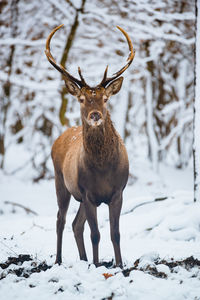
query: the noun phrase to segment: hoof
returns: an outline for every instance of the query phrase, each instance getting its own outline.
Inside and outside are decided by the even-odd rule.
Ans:
[[[123,264],[122,263],[118,263],[117,265],[116,263],[116,267],[118,267],[122,269],[123,269]]]
[[[55,264],[61,265],[62,263],[62,261],[61,260],[57,260],[56,258]]]

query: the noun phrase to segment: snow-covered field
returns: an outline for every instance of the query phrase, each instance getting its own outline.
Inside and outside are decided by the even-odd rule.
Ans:
[[[134,184],[127,186],[124,195],[124,200],[121,218],[121,247],[124,265],[124,269],[130,269],[123,273],[121,269],[117,268],[95,267],[92,263],[92,255],[89,229],[86,225],[85,240],[89,262],[79,261],[78,253],[72,231],[71,225],[79,204],[72,198],[68,213],[63,242],[63,262],[62,266],[54,265],[55,257],[56,234],[55,230],[57,207],[54,185],[54,181],[42,181],[37,184],[33,184],[28,181],[23,181],[13,176],[6,176],[0,173],[0,222],[1,226],[0,237],[0,300],[21,299],[83,299],[128,299],[141,300],[172,299],[177,300],[187,299],[200,300],[200,204],[193,202],[192,170],[180,171],[161,165],[159,174],[155,175],[147,164],[139,161],[135,166],[134,175],[138,177]],[[106,205],[101,205],[98,210],[99,225],[101,234],[100,247],[100,259],[104,262],[110,262],[113,258],[113,250],[109,234],[108,212]],[[19,265],[12,264],[4,266],[9,257],[19,257],[20,253],[30,255],[32,260],[23,262]],[[30,271],[42,265],[47,266],[47,270],[38,273]],[[10,202],[20,204],[34,211],[27,213],[23,208],[9,203]],[[173,266],[172,262],[177,262]]]

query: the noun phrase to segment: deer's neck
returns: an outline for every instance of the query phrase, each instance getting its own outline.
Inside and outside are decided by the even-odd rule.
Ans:
[[[96,165],[102,166],[109,163],[115,162],[118,156],[118,148],[119,138],[117,133],[112,123],[109,112],[108,111],[104,124],[94,128],[90,126],[83,120],[83,143],[86,159]]]

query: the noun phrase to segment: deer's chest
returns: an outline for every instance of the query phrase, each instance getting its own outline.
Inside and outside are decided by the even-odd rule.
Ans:
[[[98,206],[102,203],[109,203],[115,191],[119,189],[119,190],[124,188],[126,184],[128,177],[128,168],[126,167],[122,168],[117,164],[113,165],[109,165],[104,168],[99,169],[94,166],[90,166],[89,168],[80,168],[79,171],[78,185],[80,190],[83,195],[87,195],[94,204]]]

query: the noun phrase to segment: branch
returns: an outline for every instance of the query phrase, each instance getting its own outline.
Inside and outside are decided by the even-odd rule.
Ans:
[[[163,32],[160,28],[150,27],[146,25],[140,24],[135,22],[133,23],[134,29],[137,29],[150,34],[152,38],[157,38],[165,40],[173,41],[181,43],[187,45],[193,45],[195,42],[195,38],[185,38],[181,36],[175,35],[177,34],[171,33],[171,34]]]
[[[22,86],[22,87],[34,90],[44,91],[48,91],[52,90],[53,91],[57,90],[59,82],[53,81],[55,82],[51,82],[51,84],[42,83],[38,83],[34,81],[28,80],[19,79],[16,75],[11,75],[8,81],[14,85],[18,86]],[[0,81],[7,81],[7,74],[1,71],[0,72]]]
[[[38,214],[34,211],[29,208],[26,207],[21,204],[14,202],[8,201],[4,201],[5,204],[9,204],[17,207],[23,208],[27,214],[31,213],[37,216]]]
[[[153,15],[154,19],[158,19],[164,21],[176,21],[174,20],[181,21],[190,20],[194,21],[195,20],[195,16],[192,12],[176,13],[178,12],[170,13],[165,13],[157,11],[149,6],[150,5],[146,5],[140,4],[139,7],[145,10]]]
[[[192,121],[192,117],[191,115],[185,116],[180,120],[178,125],[172,129],[170,133],[162,140],[159,146],[159,150],[161,151],[165,149],[172,141],[177,135],[180,135],[183,130],[185,124],[193,122]]]
[[[3,45],[9,46],[14,45],[18,45],[31,46],[31,47],[35,46],[36,47],[41,46],[45,46],[46,40],[44,39],[37,40],[33,41],[29,40],[25,40],[18,38],[8,38],[6,39],[1,39],[0,41],[0,45],[1,45],[5,46]],[[54,45],[56,43],[55,41]]]
[[[55,7],[68,19],[70,15],[69,10],[64,8],[64,7],[54,0],[47,0]],[[73,4],[71,1],[67,1],[67,2],[73,9],[77,10],[77,9]]]
[[[141,203],[137,205],[130,210],[121,214],[121,215],[125,215],[130,213],[132,212],[139,207],[143,206],[144,205],[151,204],[156,202],[163,201],[168,199],[167,195],[166,197],[155,198],[153,201],[149,201]]]

